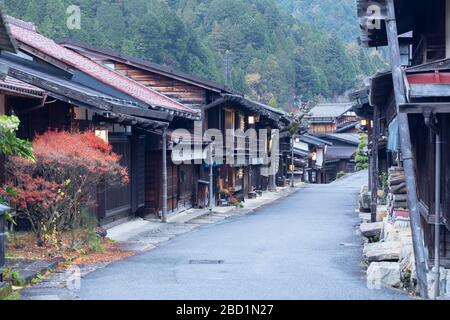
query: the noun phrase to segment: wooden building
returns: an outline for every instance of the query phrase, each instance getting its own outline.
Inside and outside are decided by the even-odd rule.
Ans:
[[[136,82],[154,91],[162,94],[201,113],[201,110],[214,101],[220,98],[222,93],[232,93],[224,86],[213,81],[203,79],[172,68],[115,52],[80,43],[69,39],[63,39],[58,41],[61,45],[119,73]],[[175,213],[190,207],[208,207],[208,194],[210,180],[209,171],[203,164],[193,163],[195,159],[186,159],[190,164],[175,165],[172,161],[168,161],[168,208],[169,212]],[[146,166],[146,176],[154,175],[154,167],[159,168],[159,173],[162,165],[159,155],[161,146],[156,139],[151,144],[148,154]],[[147,213],[159,213],[162,209],[162,188],[156,187],[146,192]],[[170,125],[169,132],[179,129],[186,129],[193,133],[194,129],[193,123],[176,121]],[[155,185],[161,185],[162,176],[155,176]],[[193,135],[191,139],[201,143],[202,137]],[[169,146],[168,159],[171,159],[172,154]]]
[[[130,184],[119,188],[110,188],[106,186],[106,191],[98,196],[98,216],[102,223],[112,225],[146,210],[146,192],[156,184],[152,176],[161,174],[155,170],[151,176],[145,174],[145,165],[149,149],[153,151],[152,141],[161,141],[162,136],[172,122],[191,123],[200,116],[196,111],[166,96],[139,84],[120,74],[56,43],[39,34],[34,24],[8,17],[12,34],[17,41],[21,54],[1,54],[0,63],[6,67],[11,77],[44,90],[47,96],[38,104],[15,97],[7,99],[7,112],[18,114],[22,122],[19,135],[24,138],[32,139],[34,135],[50,129],[67,130],[76,130],[95,129],[105,131],[114,151],[122,156],[122,164],[128,168],[130,177]],[[155,147],[159,152],[159,157],[162,158],[162,148]]]
[[[380,161],[382,154],[387,160],[387,166],[382,162],[374,166],[374,170],[383,171],[391,163],[397,161],[404,169],[407,179],[407,189],[420,291],[425,297],[427,288],[426,273],[439,265],[450,269],[450,194],[449,189],[450,164],[449,142],[450,108],[450,0],[421,1],[401,0],[367,1],[357,0],[362,33],[360,41],[363,46],[370,47],[389,46],[392,72],[375,75],[371,80],[369,98],[370,104],[373,109],[374,132],[373,139],[373,153],[380,153],[374,159]],[[387,139],[387,147],[385,151],[381,143]],[[376,14],[372,9],[374,4],[379,8]],[[370,25],[378,24],[380,28],[374,28]],[[363,109],[368,110],[367,104]],[[377,19],[372,19],[377,14]]]
[[[352,111],[352,103],[328,103],[324,104],[319,104],[311,110],[309,114],[306,118],[309,124],[309,133],[315,135],[336,132],[342,133],[357,132],[356,127],[359,123],[355,113]]]
[[[218,173],[215,184],[215,193],[225,189],[239,197],[244,198],[248,196],[250,192],[257,190],[267,190],[276,186],[278,180],[283,180],[286,176],[283,170],[285,166],[283,159],[282,140],[288,128],[290,121],[285,112],[245,98],[239,95],[224,94],[203,109],[205,129],[218,129],[225,138],[224,149],[224,164],[217,168]],[[266,157],[273,157],[277,163],[274,164],[273,172],[263,175]],[[274,129],[279,131],[280,144],[278,150],[279,154],[273,156],[272,151],[276,138],[272,134]],[[266,150],[261,154],[249,154],[249,145],[253,142],[257,142],[258,150]],[[258,132],[257,141],[252,141],[253,138],[243,135],[249,129],[254,129]],[[234,150],[230,152],[226,147],[230,145],[234,146]],[[234,134],[227,134],[227,130],[237,130]],[[266,136],[261,135],[261,130],[266,130]],[[239,161],[243,157],[244,162]]]
[[[339,173],[351,173],[355,172],[355,156],[360,140],[360,135],[357,133],[327,133],[329,134],[319,135],[320,139],[324,140],[332,144],[327,147],[325,154],[323,166],[321,173],[322,173],[322,178],[323,183],[330,183],[336,180]]]
[[[317,139],[326,141],[327,144],[320,146],[316,151],[320,165],[313,165],[314,170],[310,170],[310,178],[317,183],[329,183],[335,180],[340,172],[345,173],[350,173],[355,171],[355,156],[357,147],[359,143],[359,133],[360,121],[353,109],[353,105],[350,101],[346,103],[329,103],[319,104],[311,110],[307,118],[309,136]]]
[[[221,84],[182,72],[169,67],[160,65],[107,50],[97,48],[68,39],[57,41],[62,45],[116,71],[141,84],[158,92],[162,93],[183,104],[202,113],[202,133],[209,129],[220,129],[225,134],[226,129],[233,129],[264,128],[268,129],[284,127],[288,121],[283,112],[244,98]],[[268,178],[260,175],[260,165],[261,159],[253,159],[255,164],[246,163],[242,165],[230,166],[215,166],[213,170],[214,177],[213,181],[216,199],[220,190],[228,188],[238,194],[247,195],[250,190],[260,190],[268,188],[269,184]],[[194,173],[193,179],[193,198],[192,205],[202,207],[208,205],[208,198],[210,178],[210,171],[208,166],[204,164],[197,164],[190,167],[171,166],[169,170],[174,177],[171,181],[176,181],[180,174],[179,170],[187,168],[190,173]],[[189,195],[185,193],[173,183],[172,198],[185,198]],[[239,153],[245,152],[245,146],[237,144],[243,137],[232,137]],[[169,129],[189,128],[174,124]],[[157,194],[153,192],[150,201],[158,199]],[[278,173],[278,179],[282,180],[281,169]],[[254,123],[249,123],[249,116],[253,119]],[[201,137],[193,137],[195,141]],[[281,123],[276,122],[282,119]]]
[[[324,170],[325,164],[325,156],[330,146],[334,146],[332,142],[307,134],[303,134],[300,138],[302,142],[308,145],[310,155],[308,159],[308,164],[306,168],[306,172],[305,181],[310,183],[317,184],[322,184],[326,183],[323,168]]]

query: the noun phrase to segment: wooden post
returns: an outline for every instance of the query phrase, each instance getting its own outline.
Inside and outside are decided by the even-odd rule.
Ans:
[[[436,132],[436,151],[435,162],[436,160],[435,169],[435,232],[435,262],[434,271],[435,275],[434,292],[434,299],[438,298],[440,295],[440,254],[441,226],[440,224],[441,218],[441,161],[442,147],[441,136],[440,132]]]
[[[418,283],[418,290],[422,297],[428,298],[427,283],[427,268],[425,258],[424,237],[421,225],[421,219],[418,206],[418,202],[417,189],[410,136],[410,132],[407,114],[399,112],[399,105],[406,103],[406,90],[404,83],[403,72],[400,61],[400,52],[394,0],[387,0],[387,5],[388,13],[386,21],[386,25],[392,71],[394,91],[397,109],[397,114],[399,126],[401,150],[406,179],[408,195],[408,203],[410,212],[412,233]]]
[[[253,193],[254,189],[253,180],[253,171],[252,160],[250,156],[249,173],[249,181],[250,187],[249,192],[252,193]]]
[[[167,212],[168,190],[168,184],[167,163],[167,131],[165,130],[163,131],[162,140],[162,162],[163,187],[163,203],[162,216],[161,221],[164,223],[168,222],[167,221]]]
[[[213,155],[214,147],[212,142],[209,147],[209,158],[210,162],[209,166],[210,174],[209,193],[209,210],[212,211],[214,210],[215,204],[214,185],[214,162]]]
[[[372,157],[371,166],[371,221],[376,223],[377,215],[378,194],[379,180],[378,152],[379,121],[379,107],[374,105],[374,118],[373,122],[374,124],[372,130],[372,152],[371,159]]]
[[[295,187],[294,178],[294,164],[295,166],[294,157],[294,137],[292,137],[291,140],[291,180],[290,185],[293,189]]]

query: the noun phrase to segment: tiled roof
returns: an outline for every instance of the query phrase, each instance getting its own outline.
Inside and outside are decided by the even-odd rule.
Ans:
[[[322,139],[326,139],[324,140],[328,139],[326,138],[333,139],[351,144],[356,145],[358,145],[360,142],[360,135],[357,133],[328,133],[330,134],[326,134]]]
[[[31,47],[36,50],[41,52],[46,55],[62,62],[89,75],[98,80],[152,106],[160,107],[186,113],[195,113],[194,110],[170,98],[151,89],[141,85],[134,81],[83,56],[56,43],[52,40],[38,33],[31,28],[26,28],[20,25],[13,20],[9,20],[12,34],[19,42]]]
[[[9,76],[7,76],[4,80],[0,80],[0,90],[4,90],[10,92],[11,92],[22,95],[34,97],[43,97],[46,93],[45,91],[40,88],[34,86],[21,81],[16,79]]]
[[[175,69],[169,66],[157,64],[152,62],[126,55],[122,53],[112,51],[107,49],[99,48],[70,39],[61,39],[56,41],[56,42],[67,48],[74,50],[82,54],[87,51],[105,56],[113,60],[121,62],[129,65],[133,65],[139,68],[162,74],[166,76],[173,77],[183,81],[191,82],[197,85],[223,92],[227,92],[231,93],[231,89],[224,85],[211,80],[204,79],[198,76],[186,73]]]
[[[347,112],[352,110],[352,103],[329,103],[325,104],[319,104],[310,111],[310,116],[307,118],[337,118],[341,116]]]
[[[354,157],[356,153],[357,149],[356,147],[340,147],[330,146],[332,147],[328,147],[328,148],[325,155],[325,159],[326,161],[330,161],[342,159],[350,159]]]
[[[41,86],[44,89],[37,89],[51,97],[68,102],[74,105],[91,110],[100,115],[108,114],[109,118],[121,123],[125,122],[128,123],[133,122],[138,126],[144,128],[160,129],[168,127],[168,122],[151,119],[156,111],[153,110],[140,108],[126,101],[119,100],[104,94],[63,77],[56,76],[50,73],[35,69],[31,66],[26,66],[17,62],[11,61],[4,57],[0,57],[0,65],[7,65],[9,68],[9,72],[15,78],[9,77],[6,78],[5,85],[12,86],[13,83],[16,87],[22,83],[19,79]],[[23,88],[35,88],[33,85],[25,84]],[[60,92],[63,91],[65,92],[62,98]],[[3,84],[0,81],[0,90]]]
[[[309,144],[318,146],[333,145],[331,142],[327,141],[311,135],[306,134],[301,136],[301,141]]]

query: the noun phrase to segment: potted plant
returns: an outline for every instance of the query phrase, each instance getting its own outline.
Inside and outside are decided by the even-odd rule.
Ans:
[[[221,199],[225,199],[228,200],[230,196],[230,192],[226,189],[223,189],[219,192]]]

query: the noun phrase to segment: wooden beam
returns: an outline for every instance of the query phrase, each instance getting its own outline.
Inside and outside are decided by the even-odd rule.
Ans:
[[[397,108],[400,137],[401,150],[406,179],[408,195],[408,204],[410,211],[411,225],[414,251],[418,282],[418,289],[421,296],[427,299],[428,295],[426,256],[424,244],[425,242],[421,222],[421,218],[418,206],[417,184],[416,183],[414,163],[408,118],[407,114],[400,112],[400,105],[406,104],[406,91],[402,66],[401,65],[401,59],[397,25],[394,0],[386,0],[387,4],[388,12],[386,23],[387,35],[389,46],[390,62],[391,62],[393,82],[395,98]]]
[[[167,121],[172,121],[173,119],[173,115],[171,115],[166,112],[136,107],[129,106],[129,107],[121,105],[114,105],[113,103],[112,107],[112,111],[131,115],[150,118],[155,119]]]
[[[373,122],[374,124],[372,132],[372,145],[371,164],[370,162],[371,170],[371,180],[370,178],[371,184],[371,222],[376,222],[377,218],[378,193],[379,181],[378,149],[379,124],[380,108],[376,106],[374,108],[374,118]]]
[[[401,104],[399,105],[400,111],[401,113],[412,114],[422,114],[425,112],[430,112],[434,114],[441,113],[450,113],[450,102],[435,103],[431,102],[432,103],[407,103]]]
[[[409,94],[410,98],[418,98],[439,97],[450,97],[450,84],[411,84],[409,90]]]
[[[74,68],[65,63],[64,63],[59,60],[47,55],[36,49],[24,43],[18,41],[18,45],[20,49],[45,61],[55,66],[72,74],[73,74],[74,70]]]
[[[95,106],[97,108],[106,111],[111,111],[111,104],[106,101],[79,91],[73,90],[58,84],[58,83],[44,79],[23,71],[17,68],[10,66],[8,74],[12,77],[27,83],[34,85],[47,91],[50,93],[54,93],[58,95],[70,98],[65,102],[71,103],[71,99],[81,101],[89,105]]]

